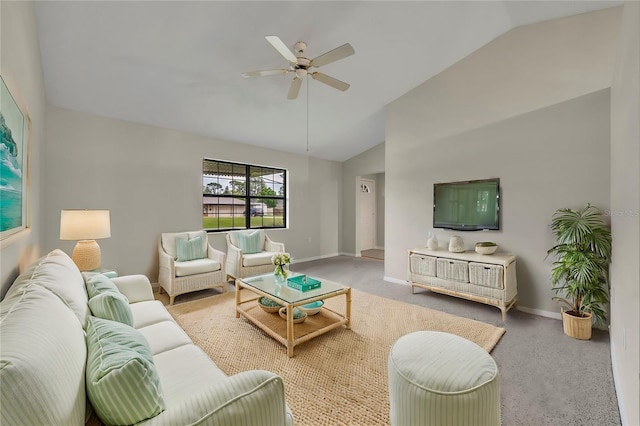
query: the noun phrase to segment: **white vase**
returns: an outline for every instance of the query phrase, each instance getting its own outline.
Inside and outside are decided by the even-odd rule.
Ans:
[[[439,244],[437,238],[431,233],[429,233],[429,237],[427,241],[427,248],[430,250],[437,250],[439,246]]]
[[[448,250],[453,253],[460,253],[465,251],[465,249],[463,241],[461,237],[456,235],[455,235],[451,237],[449,244],[449,248]]]

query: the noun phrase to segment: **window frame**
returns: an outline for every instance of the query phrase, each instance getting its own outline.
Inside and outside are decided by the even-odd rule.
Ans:
[[[284,168],[236,162],[207,158],[202,159],[202,177],[201,182],[202,200],[201,207],[203,218],[203,229],[207,232],[213,233],[239,230],[264,229],[286,229],[288,225],[288,170]],[[244,226],[235,226],[233,219],[231,227],[220,228],[220,207],[213,217],[217,218],[219,228],[208,228],[204,226],[204,219],[208,213],[205,201],[206,197],[224,198],[233,200],[244,199],[244,204],[231,203],[231,217],[244,217]],[[215,194],[205,193],[205,180],[207,173],[207,163],[211,171],[214,162],[215,163],[216,175],[220,179],[220,163],[232,171],[228,175],[231,181],[239,181],[238,176],[244,176],[244,194]],[[275,200],[277,207],[282,202],[282,225],[276,225],[276,216],[273,215],[273,226],[264,226],[264,212],[262,216],[262,226],[253,226],[251,222],[252,216],[252,204],[264,204],[264,200]],[[274,195],[252,194],[252,176],[275,176],[279,174],[282,176],[282,181],[279,185],[281,190]],[[244,205],[243,214],[236,216],[234,212],[237,205]],[[244,168],[244,172],[235,173],[239,168]],[[275,191],[275,184],[270,190]],[[208,176],[214,176],[211,172]]]

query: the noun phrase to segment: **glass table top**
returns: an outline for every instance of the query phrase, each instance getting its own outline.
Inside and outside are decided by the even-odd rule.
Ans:
[[[241,281],[247,285],[255,288],[289,303],[293,304],[346,289],[347,287],[337,283],[321,278],[310,276],[308,277],[321,281],[321,285],[319,288],[303,292],[287,286],[286,280],[281,283],[276,281],[273,273],[270,273],[262,275],[242,278]],[[304,275],[299,273],[290,272],[289,277]]]

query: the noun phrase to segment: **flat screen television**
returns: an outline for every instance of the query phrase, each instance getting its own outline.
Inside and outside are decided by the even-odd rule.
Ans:
[[[500,202],[500,178],[444,183],[434,183],[433,198],[433,227],[466,231],[493,230],[499,230]]]

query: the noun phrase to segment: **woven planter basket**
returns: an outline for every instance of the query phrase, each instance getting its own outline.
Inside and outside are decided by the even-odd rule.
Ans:
[[[590,340],[592,332],[592,314],[587,314],[587,317],[577,317],[567,313],[562,309],[563,327],[564,333],[568,336],[582,340]]]

